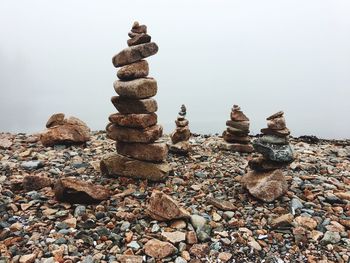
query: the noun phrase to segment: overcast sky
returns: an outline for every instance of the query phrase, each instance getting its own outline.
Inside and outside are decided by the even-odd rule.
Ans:
[[[164,126],[167,133],[175,128],[174,121],[182,103],[186,103],[191,131],[199,133],[222,133],[232,105],[239,104],[251,121],[251,132],[256,133],[266,125],[266,117],[279,110],[284,110],[287,124],[295,136],[306,134],[329,138],[350,138],[350,1],[296,0],[292,1],[272,0],[241,1],[227,0],[126,1],[50,0],[0,0],[0,131],[23,132],[37,132],[43,130],[48,117],[55,112],[61,112],[78,117],[87,123],[93,130],[104,129],[109,114],[115,111],[110,99],[114,94],[113,83],[116,78],[116,71],[111,62],[112,56],[127,46],[127,34],[135,20],[148,25],[148,32],[159,46],[159,53],[149,58],[150,76],[157,78],[159,91],[157,95],[159,122]]]

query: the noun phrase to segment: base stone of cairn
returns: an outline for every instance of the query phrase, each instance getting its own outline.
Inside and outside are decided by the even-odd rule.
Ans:
[[[248,117],[243,113],[238,105],[234,105],[231,111],[230,118],[231,119],[226,122],[227,128],[223,133],[223,141],[220,141],[218,145],[220,149],[225,150],[244,153],[250,153],[254,151],[253,147],[250,143],[250,138],[248,137],[249,131],[250,122]]]
[[[148,76],[149,72],[149,67],[148,62],[143,59],[157,53],[158,47],[147,33],[147,27],[136,22],[132,26],[127,43],[129,47],[123,50],[113,57],[112,61],[114,66],[119,69],[117,75],[119,79],[114,82],[114,88],[118,96],[113,96],[111,102],[119,112],[109,116],[109,123],[106,128],[107,136],[111,139],[116,141],[116,148],[117,152],[105,155],[100,163],[101,173],[112,177],[117,176],[128,177],[138,179],[146,179],[152,181],[164,181],[171,170],[166,160],[168,152],[167,144],[159,140],[163,134],[163,127],[157,124],[157,117],[156,112],[158,108],[157,101],[151,97],[156,96],[158,88],[156,80]]]
[[[182,105],[180,110],[179,115],[175,121],[176,127],[175,131],[170,135],[171,141],[172,142],[168,144],[169,150],[171,152],[177,154],[183,154],[185,155],[189,153],[191,149],[191,144],[190,146],[189,140],[191,133],[189,129],[189,121],[185,118],[186,114],[186,109],[185,105]]]
[[[288,187],[285,177],[281,169],[287,167],[294,159],[294,154],[289,142],[288,137],[290,133],[286,125],[284,117],[284,113],[281,111],[267,118],[267,123],[268,127],[261,130],[263,136],[254,140],[253,145],[254,149],[262,156],[254,158],[247,163],[251,170],[242,177],[241,184],[255,197],[266,202],[271,202],[283,195],[287,191]]]

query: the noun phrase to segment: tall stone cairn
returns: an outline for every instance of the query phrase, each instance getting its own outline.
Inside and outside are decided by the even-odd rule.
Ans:
[[[165,181],[170,169],[166,161],[168,150],[166,143],[157,140],[163,135],[163,127],[157,124],[157,116],[155,112],[158,110],[157,101],[153,98],[157,93],[157,83],[155,79],[148,77],[149,71],[148,62],[144,59],[159,52],[157,44],[151,41],[151,36],[147,34],[147,26],[134,22],[131,30],[128,34],[130,38],[127,42],[129,47],[123,50],[114,56],[112,60],[113,64],[116,68],[120,68],[117,72],[118,79],[114,83],[114,88],[118,96],[114,96],[110,99],[118,112],[109,116],[109,123],[106,128],[108,138],[116,141],[116,152],[104,156],[100,163],[100,167],[102,174],[109,176],[117,176],[128,177],[153,181]]]
[[[223,133],[223,138],[225,142],[221,142],[219,146],[221,149],[244,153],[250,153],[254,151],[253,147],[250,143],[250,139],[248,135],[250,131],[249,130],[250,122],[248,117],[243,113],[238,105],[233,105],[231,110],[230,119],[226,122],[227,128]]]
[[[185,118],[187,113],[186,105],[182,104],[180,111],[176,120],[175,119],[176,128],[174,132],[170,135],[171,141],[171,143],[169,143],[169,151],[176,154],[184,154],[184,155],[188,154],[191,149],[191,145],[190,145],[189,141],[191,134],[189,127],[189,121]]]
[[[294,154],[288,139],[290,132],[286,125],[283,111],[280,111],[267,118],[267,128],[261,129],[263,136],[254,140],[253,145],[254,149],[262,156],[250,160],[248,165],[252,170],[243,176],[241,182],[253,196],[266,202],[271,202],[281,196],[287,191],[288,185],[281,169],[287,167],[294,159]]]

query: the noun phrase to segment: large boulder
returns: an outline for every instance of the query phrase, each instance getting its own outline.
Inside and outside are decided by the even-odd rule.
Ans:
[[[160,163],[154,163],[132,159],[128,157],[121,155],[117,153],[111,153],[105,156],[104,156],[100,163],[101,173],[107,176],[112,177],[117,176],[133,178],[138,179],[145,179],[151,181],[164,181],[168,175],[170,171],[170,167],[166,162]]]
[[[80,144],[84,143],[90,139],[90,130],[88,126],[84,122],[79,119],[74,117],[70,117],[62,120],[62,114],[54,114],[49,120],[46,125],[49,128],[40,134],[40,140],[44,146],[52,146],[58,144]]]
[[[72,203],[97,203],[107,199],[110,197],[110,191],[107,189],[105,187],[73,178],[62,178],[57,181],[54,188],[55,194],[56,199],[60,201]]]
[[[241,180],[241,184],[248,190],[250,194],[259,199],[266,202],[271,202],[283,195],[287,191],[288,187],[285,177],[280,169],[269,172],[263,172],[251,171],[247,173],[243,176]]]

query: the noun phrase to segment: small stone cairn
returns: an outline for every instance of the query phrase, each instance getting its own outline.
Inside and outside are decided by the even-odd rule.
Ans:
[[[184,154],[184,155],[188,154],[191,149],[191,144],[190,146],[189,140],[191,133],[189,129],[189,121],[185,118],[186,116],[186,106],[182,105],[178,116],[176,120],[175,119],[176,128],[174,132],[170,135],[171,141],[172,142],[168,145],[169,147],[169,151],[173,153],[180,154]]]
[[[155,79],[148,77],[149,71],[148,62],[143,59],[157,53],[158,49],[157,43],[151,42],[151,36],[147,34],[147,27],[134,21],[127,43],[129,47],[123,50],[114,56],[112,60],[113,64],[116,68],[120,68],[117,72],[118,79],[114,83],[114,89],[119,96],[113,96],[111,100],[113,104],[119,112],[109,116],[109,123],[106,128],[108,137],[116,142],[116,147],[117,153],[108,154],[101,160],[100,165],[101,172],[109,176],[118,176],[145,179],[152,181],[164,181],[170,170],[169,166],[166,161],[168,150],[166,143],[159,140],[163,133],[163,127],[157,124],[157,116],[155,112],[158,110],[157,102],[153,97],[157,92],[157,83]]]
[[[263,136],[254,140],[253,142],[253,146],[256,151],[262,155],[262,156],[249,160],[248,166],[253,170],[243,176],[241,183],[243,184],[253,196],[266,202],[271,202],[281,196],[287,191],[288,185],[281,169],[287,167],[294,159],[294,155],[288,139],[290,132],[286,125],[283,110],[267,118],[267,128],[261,129]]]
[[[223,133],[223,137],[224,141],[219,142],[219,148],[225,150],[244,153],[250,153],[254,150],[252,145],[250,144],[249,131],[250,122],[248,117],[243,113],[238,105],[234,105],[231,110],[230,119],[226,122],[227,128]]]

